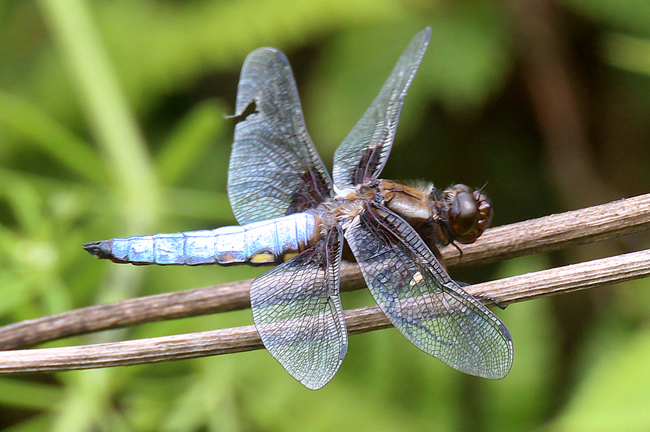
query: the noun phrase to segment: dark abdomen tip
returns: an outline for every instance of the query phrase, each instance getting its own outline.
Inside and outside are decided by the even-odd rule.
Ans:
[[[112,242],[109,240],[105,241],[99,241],[87,243],[82,246],[86,251],[92,255],[96,255],[98,258],[105,259],[113,259],[112,248]]]

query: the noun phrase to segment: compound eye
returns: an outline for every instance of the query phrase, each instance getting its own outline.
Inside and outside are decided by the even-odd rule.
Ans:
[[[450,210],[450,225],[457,237],[462,237],[475,231],[479,220],[479,210],[478,205],[472,194],[464,191],[457,193]]]

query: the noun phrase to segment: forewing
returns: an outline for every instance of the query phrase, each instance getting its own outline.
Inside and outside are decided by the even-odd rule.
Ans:
[[[330,196],[331,180],[306,130],[296,84],[287,58],[281,51],[271,48],[260,48],[248,55],[242,69],[238,89],[236,112],[243,119],[236,125],[228,175],[228,193],[233,211],[239,223],[244,224],[303,211],[317,204]]]
[[[255,279],[250,288],[251,306],[256,327],[267,350],[296,379],[308,388],[315,390],[325,385],[334,375],[340,366],[347,351],[347,331],[339,294],[339,269],[341,257],[342,234],[340,228],[334,227],[316,246],[303,252]]]
[[[412,227],[389,209],[369,205],[365,212],[354,218],[346,228],[345,236],[356,258],[366,282],[373,296],[392,324],[418,348],[460,371],[473,375],[494,379],[503,378],[510,370],[513,358],[513,349],[511,337],[505,325],[485,306],[466,292],[452,280]]]
[[[431,36],[431,29],[427,26],[416,35],[398,61],[396,65],[371,105],[335,152],[333,175],[334,183],[338,189],[345,189],[354,185],[366,183],[370,180],[378,178],[385,164],[390,152],[395,135],[401,109],[409,87],[420,64]]]

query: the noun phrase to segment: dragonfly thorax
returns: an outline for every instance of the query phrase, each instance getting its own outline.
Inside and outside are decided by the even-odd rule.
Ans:
[[[488,226],[491,218],[491,209],[488,198],[479,191],[460,184],[448,188],[442,194],[431,184],[419,187],[406,186],[389,180],[382,180],[379,184],[379,189],[387,207],[405,219],[420,235],[431,248],[444,246],[455,241],[465,244],[474,242]]]

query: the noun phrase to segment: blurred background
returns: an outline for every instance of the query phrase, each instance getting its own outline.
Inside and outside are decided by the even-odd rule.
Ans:
[[[226,197],[226,175],[234,124],[232,120],[239,70],[248,52],[263,45],[280,48],[288,55],[296,75],[308,129],[326,165],[331,168],[332,153],[371,102],[414,33],[428,24],[434,30],[431,43],[405,104],[394,148],[382,177],[433,181],[440,188],[459,182],[486,188],[495,209],[494,226],[646,193],[650,190],[650,1],[644,0],[437,0],[142,0],[138,1],[2,0],[0,4],[0,323],[7,324],[90,305],[255,277],[264,269],[207,267],[189,268],[120,266],[90,258],[81,248],[83,242],[114,237],[210,228],[235,223]],[[265,351],[133,367],[0,378],[0,428],[13,431],[393,431],[650,430],[650,279],[524,303],[497,312],[511,330],[515,345],[514,369],[504,380],[493,382],[461,374],[418,351],[394,329],[351,337],[347,359],[332,382],[317,392],[308,391],[290,377]],[[641,235],[484,266],[452,268],[455,279],[477,282],[646,248],[647,236]],[[55,346],[159,336],[252,324],[249,310],[167,322],[50,343]],[[373,303],[368,292],[344,293],[346,309]]]

